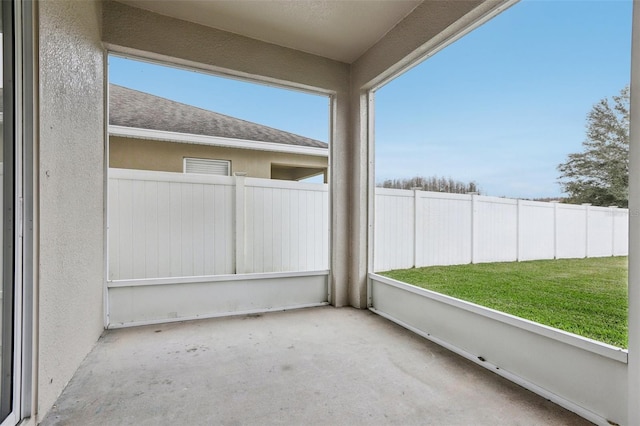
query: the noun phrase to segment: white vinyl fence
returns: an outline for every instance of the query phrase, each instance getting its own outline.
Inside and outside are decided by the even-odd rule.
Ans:
[[[239,177],[214,176],[118,169],[109,169],[109,281],[121,280],[276,272],[319,271],[329,269],[328,185]],[[376,188],[374,271],[426,266],[543,259],[627,255],[628,209],[549,203],[481,196]]]
[[[375,202],[375,225],[374,270],[379,271],[425,266],[563,258],[601,257],[628,254],[628,209],[540,202],[483,196],[376,188]]]
[[[109,169],[109,221],[108,230],[109,264],[108,277],[110,281],[120,280],[274,272],[327,270],[329,262],[328,185],[239,177],[214,176],[118,169]]]

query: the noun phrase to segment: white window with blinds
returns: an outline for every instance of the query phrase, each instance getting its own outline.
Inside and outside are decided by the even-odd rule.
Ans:
[[[203,174],[217,175],[226,176],[230,176],[230,161],[226,160],[207,159],[195,158],[184,158],[184,173]]]

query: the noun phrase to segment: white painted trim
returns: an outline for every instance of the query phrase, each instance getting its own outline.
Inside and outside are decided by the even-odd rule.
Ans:
[[[226,275],[201,276],[183,277],[154,278],[123,280],[114,280],[108,282],[108,288],[135,287],[142,286],[163,285],[186,284],[209,282],[260,280],[301,277],[318,276],[329,276],[329,270],[323,270],[319,271],[285,272],[267,273],[234,274]]]
[[[0,423],[0,426],[13,426],[17,424],[18,424],[18,418],[16,412],[16,410],[14,410],[6,417],[2,423]]]
[[[329,305],[329,302],[319,302],[321,303],[316,303],[297,305],[285,307],[271,308],[222,313],[183,317],[179,318],[164,319],[134,322],[123,324],[111,324],[106,328],[111,329],[129,328],[130,327],[171,323],[204,319],[224,317],[249,315],[262,313],[287,311],[291,310],[308,308],[325,306]]]
[[[335,94],[335,90],[330,90],[322,87],[309,85],[255,74],[250,74],[236,70],[218,67],[214,65],[191,61],[149,52],[136,50],[108,43],[104,43],[108,55],[112,56],[166,67],[175,69],[208,74],[212,76],[259,85],[304,93],[312,95],[328,97]]]
[[[275,274],[263,274],[270,277],[259,279],[258,274],[251,274],[253,279],[239,276],[229,279],[214,277],[214,280],[193,280],[183,283],[175,282],[164,285],[124,286],[109,289],[112,311],[111,311],[109,328],[136,325],[146,321],[158,323],[192,319],[291,309],[304,306],[320,306],[327,303],[326,290],[329,272],[305,275],[295,274],[290,277],[279,277]]]
[[[367,153],[367,184],[366,188],[367,196],[367,274],[374,272],[375,262],[375,222],[376,218],[375,205],[376,200],[375,169],[375,90],[366,90],[366,96],[367,100],[366,104],[367,108],[365,112],[367,120],[366,126],[367,132],[367,139],[366,143]],[[366,307],[373,307],[372,286],[371,279],[367,279],[366,286]],[[414,261],[415,259],[415,239],[414,241]]]
[[[390,67],[371,81],[366,84],[364,88],[369,88],[373,90],[377,90],[396,78],[420,64],[424,61],[492,19],[520,1],[521,0],[497,0],[485,2],[451,25],[428,42],[416,49],[410,54]]]
[[[640,424],[640,372],[640,216],[639,212],[640,204],[640,45],[640,2],[633,1],[630,94],[629,172],[629,200],[628,287],[628,337],[629,359],[627,396],[628,400],[628,424],[633,425]]]
[[[108,168],[108,179],[135,180],[161,182],[197,183],[223,185],[231,186],[235,185],[234,177],[228,176],[206,175],[195,174],[191,174],[172,172],[166,172],[128,169]]]
[[[23,381],[23,341],[25,324],[32,325],[23,315],[25,302],[23,298],[24,284],[24,234],[25,221],[24,212],[24,169],[25,121],[26,106],[24,96],[24,83],[23,75],[25,60],[24,53],[25,49],[23,19],[24,5],[22,1],[15,1],[14,6],[13,27],[14,37],[13,43],[14,95],[14,105],[15,111],[13,119],[14,133],[14,186],[15,190],[14,199],[14,235],[4,235],[5,239],[11,237],[14,241],[14,262],[13,315],[14,319],[13,330],[13,369],[11,373],[13,377],[13,386],[12,411],[5,420],[9,420],[13,415],[15,424],[21,420],[23,388],[32,385]]]
[[[489,196],[484,196],[478,195],[478,197],[482,197],[483,198],[478,198],[478,202],[491,203],[495,204],[516,205],[517,205],[518,201],[517,199],[505,198]]]
[[[628,359],[628,351],[611,345],[551,327],[492,309],[408,284],[379,275],[371,273],[369,279],[394,287],[452,306],[531,332],[602,356],[626,364]]]
[[[256,141],[192,134],[129,127],[113,125],[109,125],[109,135],[113,136],[181,143],[213,146],[242,149],[277,152],[324,157],[328,157],[329,153],[327,148],[323,148],[302,146],[260,141]]]
[[[477,356],[434,336],[423,331],[374,308],[370,307],[371,311],[419,335],[424,338],[433,342],[497,374],[502,377],[523,387],[531,391],[556,404],[561,406],[598,425],[609,426],[611,423],[604,418],[572,402],[537,385],[495,365],[487,361],[482,361]]]
[[[290,181],[273,179],[255,178],[247,177],[244,184],[248,187],[275,188],[278,189],[291,189],[308,191],[327,192],[328,190],[328,184],[316,183],[308,183],[296,181]]]

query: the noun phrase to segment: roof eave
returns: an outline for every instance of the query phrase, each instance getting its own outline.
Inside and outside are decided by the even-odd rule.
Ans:
[[[276,152],[324,157],[328,157],[328,149],[324,148],[282,144],[278,143],[227,138],[203,135],[181,133],[149,129],[137,128],[114,125],[109,125],[108,130],[109,136],[113,136],[153,140],[178,143],[194,144],[243,149]]]

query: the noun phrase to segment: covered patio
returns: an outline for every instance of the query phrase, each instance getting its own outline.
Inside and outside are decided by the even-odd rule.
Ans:
[[[376,90],[515,4],[516,0],[270,1],[19,0],[3,3],[5,67],[3,96],[6,149],[4,155],[4,269],[0,403],[0,426],[174,424],[416,424],[455,425],[640,424],[640,254],[640,98],[636,88],[640,75],[640,8],[635,7],[631,110],[629,266],[629,350],[612,347],[377,276],[373,268],[375,227],[374,112]],[[240,262],[249,243],[240,219],[223,227],[238,230],[224,253],[235,260],[234,268],[220,272],[110,278],[109,230],[113,228],[113,194],[109,193],[108,61],[110,54],[326,96],[330,111],[326,264],[308,270],[252,271]],[[238,184],[225,193],[237,211],[246,207]],[[183,258],[181,244],[172,244],[171,259]]]
[[[41,425],[220,424],[286,424],[347,425],[370,424],[497,425],[584,425],[590,423],[574,414],[369,311],[327,307],[139,327],[106,331],[94,349],[86,358],[65,390]]]

